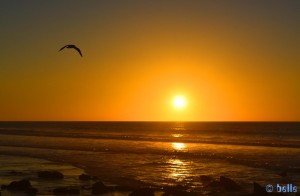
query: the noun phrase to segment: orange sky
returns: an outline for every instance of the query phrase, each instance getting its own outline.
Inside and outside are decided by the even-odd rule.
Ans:
[[[34,1],[30,4],[7,1],[0,4],[1,43],[0,64],[0,120],[96,120],[165,121],[173,120],[190,121],[300,121],[300,37],[300,1],[253,1],[249,3],[238,1],[186,1],[115,1],[54,1],[44,2]],[[179,95],[185,96],[187,103],[186,108],[176,109],[172,104],[173,98]],[[82,59],[75,50],[67,49],[57,52],[64,44],[74,44],[81,48],[83,55]]]

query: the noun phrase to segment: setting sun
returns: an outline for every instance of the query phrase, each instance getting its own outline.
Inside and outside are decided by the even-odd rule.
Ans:
[[[174,98],[173,103],[174,107],[179,108],[184,108],[186,105],[186,101],[185,97],[181,96],[178,96]]]

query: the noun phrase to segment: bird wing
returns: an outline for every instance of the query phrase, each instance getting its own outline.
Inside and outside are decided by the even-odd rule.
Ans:
[[[82,58],[82,54],[80,50],[80,49],[75,46],[72,46],[74,49],[78,51]]]
[[[59,51],[60,51],[67,47],[69,45],[66,45],[62,47]]]

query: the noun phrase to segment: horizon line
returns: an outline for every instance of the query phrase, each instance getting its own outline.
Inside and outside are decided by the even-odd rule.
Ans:
[[[244,120],[211,120],[203,121],[199,120],[199,121],[194,120],[188,121],[168,120],[161,120],[157,121],[153,120],[0,120],[0,123],[5,122],[201,122],[205,123],[216,122],[234,122],[245,123],[254,122],[252,123],[259,122],[264,122],[268,123],[268,122],[272,123],[281,122],[289,122],[300,123],[300,120],[248,120],[250,121]]]

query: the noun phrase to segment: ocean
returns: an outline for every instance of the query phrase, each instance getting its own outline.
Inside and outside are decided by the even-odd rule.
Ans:
[[[300,187],[300,122],[0,122],[0,155],[5,155],[23,157],[32,157],[57,162],[63,164],[68,164],[81,169],[92,175],[98,176],[104,183],[114,185],[147,186],[156,187],[182,185],[187,187],[191,190],[201,191],[204,187],[200,180],[200,175],[208,175],[216,179],[222,176],[231,178],[251,193],[253,181],[263,185],[281,183],[291,183]],[[287,172],[286,176],[280,175]]]

